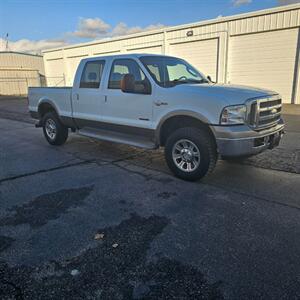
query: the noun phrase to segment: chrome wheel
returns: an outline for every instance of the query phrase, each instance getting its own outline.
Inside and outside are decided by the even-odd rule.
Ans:
[[[175,164],[179,169],[185,172],[192,172],[197,169],[200,163],[200,152],[198,148],[192,141],[186,139],[182,139],[180,140],[174,144],[172,151],[172,157]]]
[[[57,130],[56,124],[54,120],[50,119],[47,119],[45,123],[45,130],[48,137],[52,140],[54,140],[56,138]]]

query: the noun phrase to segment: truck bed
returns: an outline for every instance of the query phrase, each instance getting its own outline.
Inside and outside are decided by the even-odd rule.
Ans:
[[[29,106],[29,110],[32,114],[38,112],[38,107],[40,102],[45,100],[52,105],[60,116],[72,117],[72,110],[71,99],[72,87],[29,87],[28,94]]]

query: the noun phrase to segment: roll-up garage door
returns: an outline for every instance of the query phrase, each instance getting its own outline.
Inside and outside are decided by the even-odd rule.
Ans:
[[[80,63],[82,59],[87,58],[88,55],[83,55],[79,56],[67,57],[68,72],[67,81],[66,85],[73,85],[74,78],[77,70],[77,68]]]
[[[47,85],[50,86],[61,86],[65,85],[64,78],[64,69],[63,58],[59,58],[57,59],[48,59],[47,58],[45,67],[47,76],[46,77]]]
[[[253,86],[273,90],[279,92],[282,96],[284,103],[291,103],[296,56],[298,29],[290,29],[277,31],[237,36],[230,37],[229,47],[228,80],[231,83]]]
[[[218,58],[218,39],[217,38],[213,39],[203,40],[198,41],[181,43],[171,44],[170,47],[170,54],[184,59],[194,66],[200,71],[206,75],[210,75],[213,80],[217,80]]]
[[[154,46],[152,47],[141,47],[132,49],[128,49],[127,52],[132,53],[139,53],[156,54],[162,54],[162,47],[160,46]]]

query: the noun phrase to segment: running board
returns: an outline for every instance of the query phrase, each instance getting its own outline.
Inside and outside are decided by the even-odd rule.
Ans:
[[[143,137],[139,136],[134,136],[127,134],[104,130],[91,128],[86,128],[76,131],[79,135],[88,137],[100,140],[130,145],[133,146],[146,149],[156,149],[157,147],[155,143]]]

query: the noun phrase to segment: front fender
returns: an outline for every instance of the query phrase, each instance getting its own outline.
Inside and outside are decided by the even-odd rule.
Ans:
[[[191,117],[200,121],[205,124],[209,124],[209,122],[207,118],[201,114],[197,112],[188,110],[177,110],[169,112],[161,118],[157,125],[155,129],[155,137],[157,142],[158,140],[159,142],[160,138],[161,129],[164,123],[169,119],[176,116]]]

